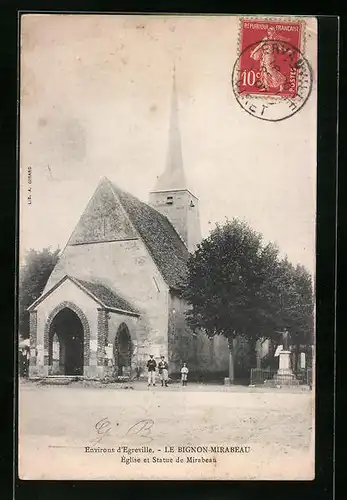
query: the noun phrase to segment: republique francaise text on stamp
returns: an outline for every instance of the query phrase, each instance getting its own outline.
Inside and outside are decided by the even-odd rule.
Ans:
[[[312,86],[312,71],[309,63],[303,53],[303,47],[304,24],[299,21],[263,20],[241,19],[241,27],[239,49],[239,54],[233,68],[232,77],[233,90],[236,98],[241,107],[250,114],[260,119],[270,121],[280,121],[293,115],[301,109],[309,97]]]

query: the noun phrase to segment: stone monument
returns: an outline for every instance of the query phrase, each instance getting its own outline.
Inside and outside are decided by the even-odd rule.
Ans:
[[[291,361],[291,353],[289,345],[290,345],[290,337],[289,333],[287,329],[282,332],[282,342],[283,348],[279,354],[279,368],[277,373],[273,379],[276,385],[296,385],[299,383],[294,374],[292,370]]]

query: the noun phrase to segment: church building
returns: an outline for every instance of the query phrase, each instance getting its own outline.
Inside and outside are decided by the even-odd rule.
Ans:
[[[179,372],[183,362],[187,362],[191,371],[208,371],[221,372],[228,369],[228,346],[224,338],[208,339],[205,334],[193,335],[187,326],[185,315],[188,306],[181,297],[182,283],[185,277],[187,258],[201,240],[198,198],[188,189],[184,173],[175,81],[174,77],[166,168],[149,195],[149,204],[144,203],[106,178],[102,179],[70,237],[40,297],[28,308],[30,315],[30,377],[46,377],[51,375],[80,376],[87,378],[102,378],[109,375],[132,376],[143,373],[150,353],[158,360],[162,354],[168,359],[170,374]]]

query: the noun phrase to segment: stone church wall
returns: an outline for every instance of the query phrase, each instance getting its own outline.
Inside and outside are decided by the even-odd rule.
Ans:
[[[178,295],[170,292],[169,309],[169,325],[168,329],[169,341],[169,351],[168,355],[169,365],[169,373],[172,374],[179,373],[184,361],[190,367],[197,364],[195,348],[195,342],[193,334],[187,326],[186,321],[185,313],[187,309],[187,305],[185,301],[181,299]]]
[[[142,241],[138,238],[134,240],[72,245],[66,247],[46,285],[45,291],[49,289],[66,274],[89,281],[99,281],[108,286],[135,307],[141,313],[141,320],[136,322],[136,337],[145,352],[155,350],[154,354],[159,357],[159,352],[167,356],[168,308],[168,288]]]
[[[146,369],[146,364],[149,358],[149,354],[153,353],[158,363],[161,355],[167,356],[167,343],[163,342],[155,344],[148,342],[147,336],[147,327],[146,322],[141,318],[133,317],[126,315],[115,313],[109,313],[109,317],[107,342],[112,344],[114,349],[115,341],[119,327],[124,323],[127,327],[131,336],[132,348],[131,371],[133,376],[139,369],[141,373],[145,373]]]
[[[191,373],[200,376],[218,374],[228,370],[229,351],[227,340],[222,337],[217,336],[210,340],[204,332],[200,332],[194,335],[187,325],[185,312],[189,309],[187,303],[177,295],[171,293],[169,305],[169,370],[171,374],[178,374],[182,366],[183,362],[186,362]]]
[[[189,251],[193,251],[198,243],[201,241],[201,234],[199,214],[199,201],[188,189],[182,189],[174,190],[150,192],[150,203],[153,208],[168,218],[186,245]]]

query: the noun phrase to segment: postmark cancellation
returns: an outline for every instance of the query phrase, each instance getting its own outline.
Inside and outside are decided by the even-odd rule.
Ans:
[[[232,72],[232,84],[236,100],[245,111],[259,119],[270,121],[281,121],[294,115],[304,106],[311,92],[313,79],[311,66],[305,55],[305,22],[301,20],[259,19],[250,19],[240,18],[238,53]]]

